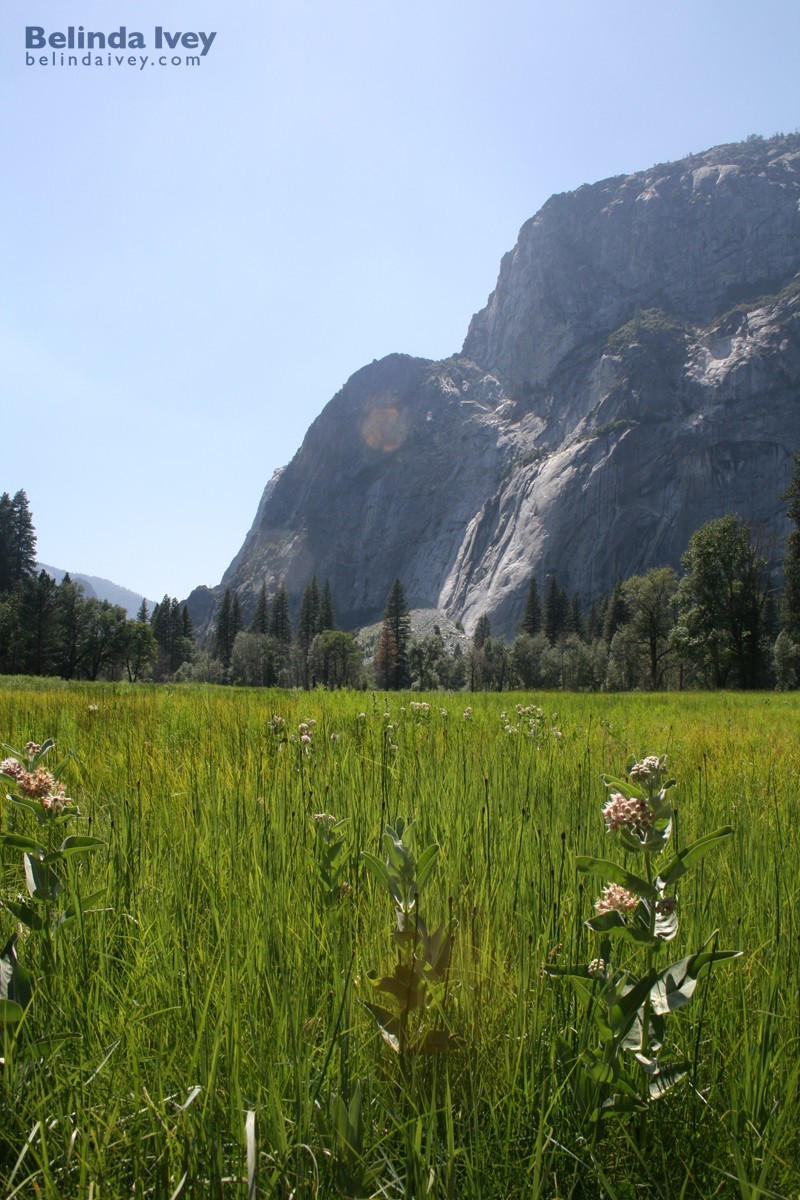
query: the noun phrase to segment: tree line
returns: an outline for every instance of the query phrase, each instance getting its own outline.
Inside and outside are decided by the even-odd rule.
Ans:
[[[682,573],[664,565],[616,583],[611,593],[585,610],[577,593],[569,595],[552,573],[541,590],[535,577],[530,580],[520,624],[512,642],[492,634],[490,616],[479,616],[471,638],[445,639],[439,627],[414,637],[404,585],[396,578],[387,596],[383,619],[371,654],[348,632],[338,629],[330,583],[309,579],[294,620],[286,585],[281,582],[271,598],[264,583],[251,610],[245,613],[236,590],[225,590],[210,633],[198,640],[186,607],[168,595],[149,612],[144,600],[134,620],[121,607],[88,596],[67,574],[58,586],[45,571],[36,570],[36,538],[25,492],[0,496],[0,671],[75,679],[194,680],[267,687],[492,690],[543,688],[606,690],[706,688],[793,688],[800,685],[800,455],[796,454],[791,482],[784,495],[791,529],[784,548],[782,590],[776,590],[771,566],[747,523],[733,513],[709,522],[695,532],[681,560]]]

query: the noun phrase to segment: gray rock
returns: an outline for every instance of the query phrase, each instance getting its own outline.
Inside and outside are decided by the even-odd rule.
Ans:
[[[272,593],[282,577],[296,602],[311,574],[330,579],[341,625],[353,627],[378,619],[393,578],[402,578],[412,608],[436,608],[471,631],[481,612],[489,613],[493,632],[515,633],[532,574],[544,588],[549,574],[587,603],[610,590],[616,579],[662,564],[677,565],[694,529],[730,510],[752,521],[780,559],[785,507],[781,501],[800,429],[800,135],[715,148],[702,156],[554,196],[522,229],[515,249],[505,256],[489,304],[473,318],[461,354],[439,363],[394,354],[355,373],[310,428],[294,460],[268,483],[252,528],[219,587],[237,588],[245,605],[253,604],[264,579]]]

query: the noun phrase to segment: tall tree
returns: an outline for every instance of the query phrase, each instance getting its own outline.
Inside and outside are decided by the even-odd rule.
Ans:
[[[320,595],[316,575],[312,575],[304,591],[298,615],[296,642],[298,673],[300,677],[301,685],[305,688],[309,687],[310,680],[309,669],[309,652],[313,641],[318,631],[318,624],[320,605]]]
[[[606,609],[603,628],[603,638],[610,645],[617,630],[627,622],[630,615],[623,588],[623,582],[618,579],[614,586]]]
[[[280,644],[284,646],[290,645],[292,640],[292,627],[290,605],[285,583],[281,580],[273,600],[269,631],[272,637]]]
[[[555,575],[550,575],[545,598],[544,613],[544,630],[551,645],[556,643],[567,631],[567,624],[569,604],[568,597],[565,589],[559,587]]]
[[[24,577],[18,585],[17,604],[24,645],[22,668],[26,673],[37,675],[48,675],[53,673],[57,658],[58,623],[57,618],[57,585],[43,568],[38,576]]]
[[[64,576],[58,589],[56,607],[56,617],[58,625],[58,651],[56,669],[58,674],[68,680],[76,678],[79,671],[83,642],[83,627],[86,616],[83,585],[74,583],[67,571]]]
[[[269,630],[269,609],[266,582],[263,582],[261,587],[249,631],[262,636],[267,634]]]
[[[476,649],[481,649],[486,641],[491,635],[490,617],[484,613],[479,616],[473,635],[473,644]]]
[[[622,587],[622,594],[629,613],[629,619],[626,626],[631,642],[639,646],[646,658],[647,666],[647,687],[651,690],[658,690],[663,684],[665,667],[674,650],[671,634],[675,619],[675,597],[678,581],[675,571],[669,567],[652,568],[643,576],[634,576],[626,580]]]
[[[781,498],[788,502],[787,514],[792,527],[785,541],[783,568],[784,577],[781,610],[781,617],[783,625],[789,635],[796,640],[800,638],[800,451],[795,451],[793,458],[793,469],[790,483]]]
[[[6,491],[0,498],[0,594],[10,591],[22,580],[36,576],[36,536],[25,490],[17,490],[12,499]]]
[[[542,607],[535,575],[531,580],[527,591],[523,615],[518,632],[533,637],[541,631],[542,625]]]
[[[713,687],[723,687],[730,683],[745,689],[757,687],[765,682],[767,651],[764,627],[764,611],[769,589],[769,580],[765,560],[754,545],[747,524],[733,513],[707,523],[695,532],[681,561],[685,571],[676,595],[679,616],[674,635],[681,650]]]
[[[336,619],[331,586],[330,582],[327,578],[321,591],[317,629],[319,633],[336,629]]]
[[[226,671],[230,666],[235,636],[233,616],[233,601],[230,589],[226,589],[216,620],[214,635],[214,650]]]
[[[379,652],[382,659],[381,673],[384,681],[381,685],[390,690],[399,690],[410,685],[409,659],[409,649],[411,633],[411,623],[405,591],[400,580],[396,578],[391,587],[386,602],[383,625],[376,650],[376,676],[379,670],[378,664]]]

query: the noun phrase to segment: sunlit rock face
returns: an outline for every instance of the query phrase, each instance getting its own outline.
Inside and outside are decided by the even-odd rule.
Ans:
[[[549,575],[588,602],[611,589],[616,579],[662,564],[677,565],[692,532],[703,522],[732,510],[753,521],[780,554],[785,505],[781,501],[800,429],[800,136],[716,148],[704,155],[554,197],[523,228],[485,308],[472,319],[462,353],[440,364],[397,354],[358,370],[310,428],[294,460],[269,482],[246,540],[217,590],[237,587],[247,608],[265,580],[271,593],[282,578],[296,600],[312,573],[331,582],[341,625],[352,627],[379,617],[392,579],[401,577],[412,607],[438,608],[471,630],[481,612],[490,614],[493,632],[515,633],[532,574],[543,588]]]

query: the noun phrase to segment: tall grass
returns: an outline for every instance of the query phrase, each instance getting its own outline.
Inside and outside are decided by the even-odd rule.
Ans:
[[[45,688],[10,682],[0,689],[0,739],[13,746],[54,736],[60,754],[72,753],[64,778],[83,815],[79,828],[105,841],[76,877],[83,895],[106,886],[106,897],[60,940],[57,972],[38,986],[21,1035],[0,1076],[0,1176],[7,1196],[211,1196],[582,1197],[799,1196],[800,1186],[798,903],[800,896],[800,697],[726,694],[650,696],[430,696],[428,714],[400,696],[78,685]],[[695,949],[717,927],[719,947],[744,949],[744,957],[705,976],[693,1005],[670,1019],[673,1056],[695,1059],[694,1073],[648,1111],[647,1152],[623,1121],[610,1122],[608,1136],[594,1147],[587,1137],[557,1054],[557,1037],[578,1042],[582,1017],[569,989],[543,977],[543,963],[587,961],[596,936],[584,928],[596,894],[574,868],[575,854],[605,855],[601,772],[619,772],[630,754],[666,753],[678,783],[677,846],[728,822],[736,835],[681,888],[679,948]],[[448,1021],[455,1038],[450,1054],[400,1060],[384,1043],[362,1001],[371,999],[367,971],[391,968],[393,908],[364,867],[361,851],[379,852],[382,827],[397,816],[417,818],[417,844],[440,843],[439,864],[422,900],[428,924],[458,917]],[[312,814],[348,817],[348,851],[341,899],[327,905],[319,885]],[[24,890],[19,852],[3,849],[0,897]],[[532,736],[515,706],[533,701],[545,710]],[[13,918],[0,908],[0,945],[15,929]],[[315,720],[306,754],[297,726]],[[20,962],[34,958],[32,936],[19,945]],[[4,801],[0,829],[8,830],[13,811]]]

